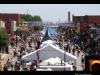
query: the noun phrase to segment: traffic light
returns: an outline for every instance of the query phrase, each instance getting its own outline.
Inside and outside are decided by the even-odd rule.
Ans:
[[[100,60],[92,60],[94,59],[90,60],[89,61],[90,69],[89,67],[90,71],[100,71]]]

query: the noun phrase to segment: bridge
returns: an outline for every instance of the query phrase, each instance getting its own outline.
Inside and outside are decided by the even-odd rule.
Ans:
[[[74,22],[24,22],[23,24],[36,26],[70,26],[74,25]]]

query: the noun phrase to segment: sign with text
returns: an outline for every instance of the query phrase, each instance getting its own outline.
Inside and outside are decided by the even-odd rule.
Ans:
[[[76,24],[77,30],[76,29],[77,33],[80,33],[80,23],[78,23]]]
[[[83,22],[83,33],[86,34],[88,33],[88,22]]]
[[[10,34],[11,34],[11,22],[7,22],[7,33]]]

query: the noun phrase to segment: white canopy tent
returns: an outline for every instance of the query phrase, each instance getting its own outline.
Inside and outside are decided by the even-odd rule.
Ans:
[[[52,69],[48,68],[46,69],[38,69],[35,71],[54,71]]]
[[[61,61],[61,59],[57,57],[55,58],[50,58],[41,62],[40,65],[43,64],[45,65],[48,63],[51,65],[57,64],[61,64],[61,62],[64,63],[64,61]],[[45,64],[45,63],[46,63],[46,64]]]
[[[54,71],[73,71],[73,65],[65,64],[67,65],[61,66],[63,65],[59,66],[53,65],[52,67],[51,65],[45,66],[39,66],[40,69],[45,69],[49,68],[53,70]]]
[[[49,40],[42,42],[41,46],[40,44],[41,48],[42,48],[48,44],[51,44],[59,48],[60,48],[56,43],[55,45],[55,41]]]
[[[61,63],[61,60],[61,59],[57,57],[55,58],[50,58],[46,60],[42,61],[43,62],[47,63],[45,62],[49,63],[47,62],[52,62],[53,61],[55,63]],[[63,64],[65,62],[63,61],[62,61]]]
[[[66,62],[71,61],[75,61],[76,57],[77,56],[74,56],[71,54],[62,50],[59,48],[58,48],[54,45],[50,43],[46,43],[48,44],[46,45],[42,48],[38,50],[39,52],[39,60],[46,60],[52,57],[54,58],[59,57],[61,60]],[[23,60],[37,60],[37,50],[33,52],[23,56],[22,59]]]
[[[48,40],[43,42],[41,43],[54,43],[56,41]]]

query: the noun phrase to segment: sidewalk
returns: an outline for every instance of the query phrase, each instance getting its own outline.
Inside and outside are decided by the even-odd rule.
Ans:
[[[9,54],[4,53],[0,53],[1,57],[1,62],[3,60],[7,60],[9,57],[11,53],[12,55],[13,51],[13,47],[12,49],[10,45],[9,48]]]

